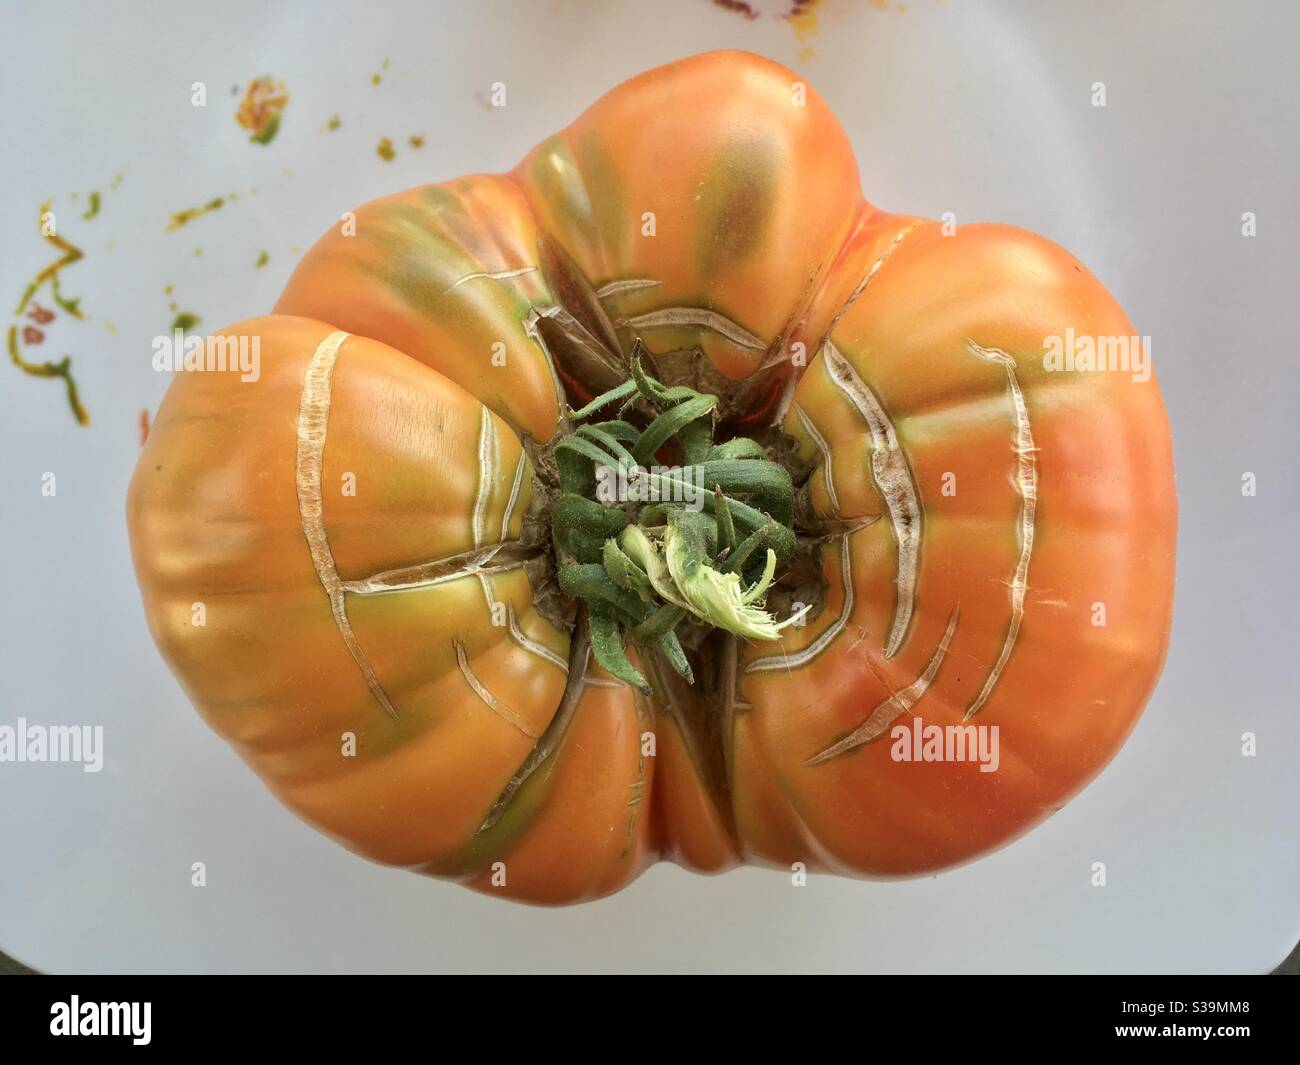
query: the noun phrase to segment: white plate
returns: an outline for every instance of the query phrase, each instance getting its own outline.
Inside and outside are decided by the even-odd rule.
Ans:
[[[62,231],[89,251],[63,281],[90,313],[84,324],[59,319],[42,351],[71,355],[93,424],[75,427],[58,386],[0,366],[0,721],[104,725],[106,763],[97,775],[71,765],[0,764],[0,947],[41,970],[543,970],[1266,971],[1300,935],[1300,711],[1297,707],[1297,334],[1296,8],[1291,4],[906,2],[905,10],[833,0],[805,40],[778,18],[746,20],[705,3],[283,4],[229,0],[218,5],[23,4],[5,12],[2,298],[15,304],[27,279],[50,258],[35,229],[38,206],[52,195]],[[745,870],[709,880],[663,864],[610,900],[556,912],[507,904],[353,858],[284,811],[194,713],[149,640],[130,567],[122,510],[143,408],[154,409],[168,381],[150,368],[150,341],[172,323],[164,285],[210,328],[269,308],[297,256],[346,208],[405,186],[508,166],[620,79],[672,58],[720,46],[757,50],[803,71],[836,109],[858,152],[867,196],[886,209],[1011,222],[1049,235],[1088,262],[1149,336],[1175,433],[1182,519],[1175,635],[1163,682],[1131,740],[1099,780],[1047,824],[998,854],[940,877],[885,885],[819,877],[800,890],[777,872]],[[292,96],[280,135],[263,149],[234,124],[232,88],[263,72],[285,80]],[[173,233],[164,232],[170,213],[236,191],[241,199]],[[508,107],[489,111],[479,98],[495,80],[508,84]],[[99,218],[79,219],[93,188],[105,189]],[[190,887],[191,862],[206,862],[208,886]],[[1090,886],[1092,862],[1107,862],[1108,887]],[[384,134],[399,148],[391,164],[374,152]],[[1240,235],[1244,211],[1257,213],[1258,236]],[[207,108],[190,105],[195,81],[207,83]],[[1242,497],[1242,472],[1257,475],[1258,496]],[[57,496],[41,496],[43,473],[57,474]],[[1240,753],[1245,731],[1259,738],[1255,758]],[[1106,82],[1107,107],[1091,106],[1096,81]]]

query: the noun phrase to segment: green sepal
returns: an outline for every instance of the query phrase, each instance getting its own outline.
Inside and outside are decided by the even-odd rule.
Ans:
[[[637,595],[643,602],[653,603],[653,588],[646,574],[619,546],[615,539],[609,538],[604,543],[602,557],[604,568],[612,580],[620,587]]]
[[[690,683],[694,684],[694,674],[686,655],[674,631],[668,631],[658,642],[658,646],[673,669]]]
[[[643,431],[632,452],[638,464],[647,465],[661,446],[669,439],[676,435],[690,423],[709,414],[716,408],[718,401],[716,396],[697,395],[664,411]]]
[[[619,509],[605,507],[591,499],[565,492],[557,499],[552,512],[552,536],[557,552],[571,554],[583,563],[595,563],[601,561],[605,541],[609,538],[618,535],[627,524],[627,514]]]
[[[717,543],[719,553],[728,553],[735,548],[737,541],[735,527],[732,519],[729,505],[720,485],[715,485],[715,515],[717,530]]]
[[[592,651],[599,664],[612,675],[645,694],[650,694],[652,690],[645,678],[631,663],[624,648],[615,610],[609,605],[600,601],[590,601],[588,605],[590,617]]]
[[[567,408],[566,414],[571,421],[579,421],[585,419],[612,402],[626,398],[636,393],[637,387],[635,380],[630,379],[600,395],[578,410]]]
[[[743,437],[737,437],[730,440],[712,446],[707,453],[706,461],[735,460],[751,460],[770,461],[768,454],[761,444],[751,438]]]
[[[676,626],[689,614],[684,608],[670,604],[661,606],[642,622],[633,628],[631,635],[639,643],[651,644],[658,643],[666,635],[672,633]]]
[[[615,423],[601,423],[597,425],[583,425],[576,431],[580,437],[591,441],[603,449],[616,462],[610,462],[608,457],[601,465],[634,468],[637,464],[631,453],[623,445],[616,436],[608,431],[608,426]]]

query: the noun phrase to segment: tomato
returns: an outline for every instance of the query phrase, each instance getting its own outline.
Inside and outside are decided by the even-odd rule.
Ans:
[[[349,214],[303,258],[274,311],[219,334],[259,352],[259,373],[176,373],[131,482],[127,509],[134,560],[153,636],[199,711],[294,812],[360,854],[522,901],[565,904],[614,892],[659,858],[709,873],[747,862],[871,877],[929,874],[997,848],[1059,808],[1110,760],[1135,724],[1163,665],[1171,618],[1176,510],[1170,437],[1158,387],[1124,311],[1080,262],[1045,239],[1004,225],[945,225],[880,211],[863,200],[849,143],[824,102],[791,72],[755,56],[725,51],[676,62],[620,85],[508,175],[478,175],[388,196]],[[1074,357],[1088,347],[1110,370]]]

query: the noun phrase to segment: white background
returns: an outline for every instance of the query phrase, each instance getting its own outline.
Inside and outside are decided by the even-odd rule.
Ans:
[[[906,2],[905,11],[834,0],[805,41],[780,19],[746,20],[705,3],[215,3],[7,4],[0,95],[5,165],[0,168],[0,299],[16,304],[27,279],[51,257],[36,231],[38,205],[53,195],[62,231],[89,252],[63,279],[91,315],[85,324],[61,318],[41,354],[71,354],[93,425],[73,425],[59,385],[0,369],[0,723],[104,724],[107,765],[97,776],[70,765],[0,765],[0,949],[46,971],[644,970],[1263,971],[1278,963],[1300,936],[1300,709],[1297,705],[1297,342],[1297,8],[1291,3]],[[151,644],[130,569],[122,502],[138,449],[138,412],[156,407],[168,380],[150,369],[150,340],[171,326],[164,285],[209,328],[269,309],[297,256],[346,208],[405,186],[508,167],[607,88],[648,66],[717,46],[750,48],[795,67],[824,93],[854,141],[868,198],[888,210],[1006,221],[1042,232],[1074,251],[1115,293],[1152,346],[1175,436],[1182,523],[1175,630],[1165,677],[1130,742],[1098,780],[1060,814],[1001,853],[937,878],[882,884],[818,877],[799,890],[777,871],[745,870],[707,879],[661,864],[616,897],[572,909],[545,910],[509,904],[357,859],[294,820],[198,719]],[[292,97],[279,137],[262,149],[235,124],[232,88],[263,72],[285,80]],[[163,232],[170,213],[236,190],[241,200],[175,233]],[[82,222],[85,195],[126,171],[95,221]],[[482,100],[495,80],[508,84],[508,107],[489,111]],[[207,864],[208,887],[190,887],[191,862]],[[373,150],[386,134],[400,154],[387,164]],[[208,84],[208,107],[190,106],[192,82]],[[1092,862],[1107,863],[1108,887],[1090,886]],[[1258,214],[1258,237],[1240,235],[1242,212]],[[1241,757],[1241,734],[1258,734],[1258,757]],[[57,472],[58,496],[40,496],[43,472]],[[1257,474],[1258,497],[1241,497],[1242,472]],[[1091,106],[1093,82],[1106,82],[1107,107]],[[336,111],[342,128],[319,132]]]

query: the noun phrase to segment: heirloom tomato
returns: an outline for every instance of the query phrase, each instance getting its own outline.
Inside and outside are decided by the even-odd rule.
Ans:
[[[153,636],[199,711],[292,811],[360,854],[518,900],[564,904],[615,892],[660,858],[706,873],[749,862],[873,878],[931,873],[995,849],[1060,807],[1108,762],[1132,728],[1162,668],[1171,617],[1176,509],[1170,438],[1157,382],[1116,362],[1135,331],[1114,299],[1076,259],[1044,238],[1000,224],[943,224],[879,210],[864,200],[849,143],[824,101],[792,72],[754,55],[716,52],[667,65],[617,87],[506,175],[477,175],[400,192],[360,207],[301,260],[272,314],[235,324],[208,342],[258,351],[261,373],[178,372],[162,404],[128,493],[133,556]]]

